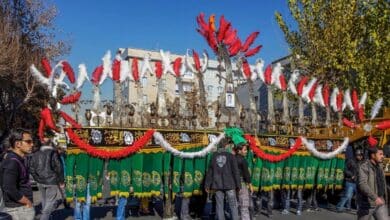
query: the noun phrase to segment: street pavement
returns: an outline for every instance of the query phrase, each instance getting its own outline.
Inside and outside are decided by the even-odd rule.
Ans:
[[[281,215],[281,210],[275,209],[273,211],[273,215],[272,220],[352,220],[357,219],[356,211],[340,213],[335,212],[334,205],[330,204],[327,208],[321,208],[320,211],[315,212],[311,212],[303,211],[301,217],[295,214],[296,210],[292,208],[290,214],[286,215]],[[91,219],[101,219],[108,220],[115,219],[115,206],[105,206],[97,207],[91,206]],[[73,209],[66,209],[61,207],[53,213],[52,218],[54,220],[60,220],[64,219],[68,220],[73,219]],[[130,217],[125,218],[128,219],[141,220],[145,220],[162,219],[156,215],[154,216],[148,215],[150,216]],[[39,191],[34,191],[34,204],[38,210],[40,209],[39,205],[40,201],[40,195]],[[263,220],[270,219],[263,212],[255,218],[259,220]],[[36,219],[39,219],[39,215],[38,215]],[[174,218],[170,218],[173,220]]]

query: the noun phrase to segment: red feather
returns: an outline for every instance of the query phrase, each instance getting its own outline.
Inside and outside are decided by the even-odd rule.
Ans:
[[[264,72],[264,76],[265,82],[267,85],[270,85],[272,80],[272,69],[271,65],[268,65],[265,70]]]
[[[233,44],[236,41],[237,37],[237,30],[233,28],[231,28],[226,32],[225,37],[223,41],[224,44],[229,45]]]
[[[314,94],[315,96],[315,91],[318,85],[318,84],[316,81],[313,86],[311,88],[309,92],[309,96],[310,100],[313,100]]]
[[[351,97],[352,95],[351,99],[352,97],[352,102],[354,109],[358,109],[359,108],[359,104],[358,95],[356,90],[355,88],[352,92]]]
[[[138,63],[138,59],[136,58],[135,57],[132,61],[132,72],[133,78],[137,83],[139,80],[139,76]]]
[[[371,147],[375,147],[378,143],[379,142],[375,139],[377,138],[374,138],[371,134],[368,138],[368,142]]]
[[[198,29],[195,30],[199,33],[207,40],[208,36],[208,32],[203,29],[196,28]]]
[[[38,131],[38,135],[41,141],[42,139],[43,141],[44,135],[45,124],[43,119],[41,119],[39,125]]]
[[[156,61],[155,64],[155,73],[157,78],[159,79],[161,78],[163,73],[162,62],[160,61]]]
[[[209,27],[207,23],[205,21],[204,17],[204,13],[200,13],[197,17],[197,19],[196,19],[198,24],[201,28],[202,29],[206,31],[207,32],[209,32]]]
[[[222,42],[222,41],[224,38],[226,33],[229,29],[231,25],[231,23],[225,20],[224,16],[222,15],[220,18],[219,27],[217,37],[218,42]]]
[[[342,110],[343,96],[343,92],[341,91],[339,91],[339,95],[338,93],[336,103],[338,111],[341,111]]]
[[[62,63],[63,67],[63,71],[65,72],[68,77],[69,81],[73,84],[75,81],[75,75],[73,70],[71,66],[67,61],[63,61]]]
[[[236,40],[228,49],[230,56],[231,57],[235,56],[236,55],[237,55],[240,50],[241,46],[241,41],[238,37]]]
[[[325,84],[323,88],[322,93],[324,101],[325,106],[329,106],[329,88],[328,84]]]
[[[304,85],[307,83],[308,79],[308,78],[309,77],[305,76],[298,82],[297,89],[297,93],[300,97],[302,94]]]
[[[59,111],[59,113],[64,120],[69,123],[70,123],[73,128],[81,128],[81,125],[76,122],[73,118],[64,112],[63,111]]]
[[[121,61],[116,59],[114,59],[112,66],[112,77],[113,81],[119,81],[120,79],[120,69]]]
[[[62,104],[68,104],[78,102],[81,96],[81,91],[77,91],[77,92],[72,94],[68,96],[63,97],[63,99],[59,102]]]
[[[182,60],[181,57],[177,57],[174,62],[173,67],[176,77],[180,77],[180,69],[182,64]]]
[[[256,47],[251,49],[246,52],[245,52],[244,56],[247,57],[253,56],[254,55],[259,52],[262,47],[262,45],[260,45]]]
[[[194,50],[192,50],[193,54],[193,57],[195,65],[195,68],[199,73],[201,69],[201,67],[200,61],[198,53]]]
[[[47,58],[43,58],[41,61],[41,64],[45,72],[46,77],[49,77],[51,74],[52,68],[48,59]]]
[[[218,50],[217,39],[214,33],[210,34],[209,34],[207,38],[208,46],[209,44],[210,48],[212,48],[215,53],[217,54]]]
[[[390,128],[390,120],[385,120],[387,121],[383,121],[377,124],[375,127],[380,130],[385,130],[389,128]]]
[[[44,122],[45,126],[46,126],[53,130],[58,131],[58,130],[54,122],[52,117],[51,110],[47,107],[46,107],[41,110],[41,118]]]
[[[100,81],[103,71],[103,66],[101,65],[97,67],[96,67],[92,74],[92,77],[91,82],[95,85],[97,85]]]
[[[355,128],[356,127],[355,123],[352,122],[345,118],[343,118],[343,120],[342,120],[344,125],[351,128]]]
[[[283,72],[279,77],[281,87],[282,91],[286,91],[287,87],[286,81]]]
[[[246,52],[253,43],[259,34],[259,32],[254,32],[250,34],[245,41],[241,48],[242,53],[243,52]]]
[[[357,114],[360,121],[363,121],[365,119],[364,106],[361,105],[358,109],[358,110]]]
[[[245,61],[244,59],[243,64],[243,69],[244,75],[246,79],[250,78],[251,74],[250,66],[249,65],[246,59]]]

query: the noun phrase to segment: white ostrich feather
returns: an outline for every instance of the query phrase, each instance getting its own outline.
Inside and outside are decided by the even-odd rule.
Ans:
[[[254,68],[251,66],[250,67],[251,71],[251,75],[250,78],[253,83],[257,78],[258,77],[257,73],[256,73]]]
[[[164,51],[162,50],[160,50],[160,54],[162,59],[163,67],[163,75],[167,75],[165,74],[170,73],[175,76],[175,73],[171,65],[170,56],[170,52],[168,51],[164,53]]]
[[[182,76],[187,72],[188,68],[186,64],[185,65],[186,60],[186,56],[182,56],[182,61],[184,61],[184,62],[181,66],[179,72],[180,72],[180,76]]]
[[[255,72],[257,73],[258,77],[259,78],[260,78],[263,83],[265,81],[264,76],[264,60],[261,59],[257,59],[255,65]]]
[[[367,94],[365,91],[359,101],[359,105],[362,106],[364,106],[367,98]]]
[[[294,70],[289,80],[288,85],[289,90],[294,94],[297,95],[296,85],[295,87],[295,85],[299,78],[300,74],[298,70]]]
[[[78,65],[79,73],[76,84],[76,89],[78,89],[82,87],[86,79],[87,80],[89,81],[91,79],[89,79],[86,67],[86,65],[82,63]]]
[[[121,83],[128,79],[128,77],[129,79],[131,74],[130,73],[129,61],[127,60],[122,60],[120,64],[120,81]]]
[[[374,104],[371,111],[371,116],[370,118],[371,120],[375,118],[379,112],[380,109],[383,103],[383,98],[379,98]]]
[[[301,97],[309,103],[311,102],[309,95],[310,91],[316,82],[317,81],[317,77],[316,79],[315,77],[311,79],[308,84],[303,87],[303,89]]]
[[[207,70],[208,66],[208,61],[209,59],[208,54],[205,50],[203,53],[203,61],[201,61],[201,72],[203,73]]]
[[[339,92],[339,90],[336,86],[333,90],[330,98],[331,106],[335,113],[336,112],[338,111],[337,106],[337,96]]]
[[[281,73],[283,69],[283,67],[282,67],[280,62],[278,62],[272,70],[271,84],[274,84],[279,88],[277,85],[278,82],[279,84],[280,87],[280,82],[279,78]]]
[[[102,59],[103,65],[103,71],[102,76],[100,80],[99,85],[100,85],[105,81],[108,76],[111,77],[112,77],[112,72],[111,65],[112,67],[111,58],[111,52],[109,51],[108,50]]]
[[[40,83],[45,85],[48,86],[50,85],[50,78],[46,78],[35,66],[33,63],[30,67],[30,70],[35,79],[39,81]]]
[[[153,70],[151,66],[150,59],[150,54],[148,53],[149,54],[145,54],[141,68],[140,74],[140,78],[141,78],[145,77],[148,72],[149,72],[150,76],[154,75],[153,74]]]
[[[313,96],[313,101],[323,107],[325,107],[325,104],[322,93],[323,84],[322,86],[321,84],[317,86],[314,97]]]
[[[349,89],[345,90],[343,98],[344,98],[344,101],[343,106],[344,104],[345,102],[346,107],[347,107],[352,111],[354,111],[354,108],[352,103],[350,89],[348,88]]]
[[[185,64],[187,67],[187,69],[193,73],[197,73],[196,72],[193,66],[190,62],[189,50],[188,48],[185,56]]]

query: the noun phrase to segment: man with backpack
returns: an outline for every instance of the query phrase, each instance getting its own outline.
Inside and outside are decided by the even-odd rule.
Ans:
[[[64,184],[64,180],[63,167],[59,156],[57,151],[54,147],[54,145],[51,138],[53,134],[49,133],[46,133],[42,141],[42,145],[39,151],[35,152],[32,157],[30,163],[31,174],[36,182],[38,183],[38,187],[42,197],[42,211],[41,220],[47,220],[50,218],[50,214],[56,209],[58,205],[58,200],[62,199],[60,188],[63,189],[65,185]]]

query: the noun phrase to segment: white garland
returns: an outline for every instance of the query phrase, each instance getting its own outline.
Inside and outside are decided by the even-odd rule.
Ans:
[[[153,135],[156,140],[160,145],[163,148],[167,151],[178,157],[183,158],[188,158],[203,157],[205,156],[214,149],[219,142],[225,137],[225,133],[222,133],[206,147],[201,150],[197,152],[183,152],[176,149],[171,146],[164,138],[161,133],[160,133],[156,131]]]
[[[320,152],[318,151],[313,143],[308,142],[308,140],[307,139],[302,137],[302,142],[310,152],[312,155],[321,159],[331,159],[333,158],[345,150],[348,145],[349,141],[350,140],[346,137],[340,147],[333,151],[328,153]]]

